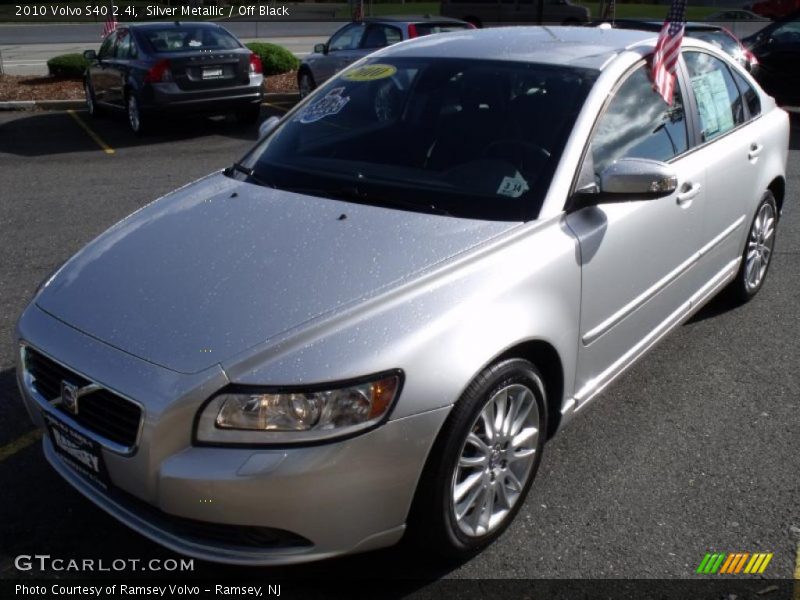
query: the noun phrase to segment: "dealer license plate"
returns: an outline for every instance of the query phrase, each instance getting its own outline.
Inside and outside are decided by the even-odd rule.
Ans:
[[[208,79],[221,78],[223,75],[223,68],[203,68],[202,71],[202,79]]]
[[[54,447],[59,456],[72,468],[94,485],[104,490],[109,490],[110,482],[104,462],[100,444],[80,433],[59,419],[48,413],[42,413]]]

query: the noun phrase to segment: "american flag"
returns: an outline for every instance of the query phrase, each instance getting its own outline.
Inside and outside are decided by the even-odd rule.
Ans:
[[[673,0],[667,17],[660,32],[655,49],[652,62],[652,76],[656,90],[670,106],[672,104],[675,81],[675,69],[680,53],[680,49],[686,23],[686,8],[687,0]]]
[[[111,3],[106,18],[103,28],[102,37],[106,37],[107,35],[116,30],[118,24],[114,13],[115,11],[113,3]]]

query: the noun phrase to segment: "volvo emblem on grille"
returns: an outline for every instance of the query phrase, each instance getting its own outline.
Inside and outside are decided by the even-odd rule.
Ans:
[[[78,400],[80,396],[81,389],[77,386],[67,381],[61,381],[61,394],[62,404],[65,409],[74,414],[77,414],[78,410]]]

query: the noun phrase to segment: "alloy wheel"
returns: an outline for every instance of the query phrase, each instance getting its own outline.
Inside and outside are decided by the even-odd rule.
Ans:
[[[470,537],[480,537],[492,532],[501,526],[522,495],[532,472],[540,433],[540,416],[537,400],[532,390],[523,384],[511,384],[492,395],[476,418],[464,442],[453,474],[451,490],[455,521],[462,533]]]
[[[132,131],[139,133],[141,126],[141,120],[138,102],[135,96],[132,94],[128,97],[127,108],[128,118]]]
[[[765,202],[761,206],[757,215],[753,222],[748,239],[747,251],[745,257],[745,267],[744,280],[747,290],[751,293],[761,285],[768,267],[774,246],[776,218],[774,207],[771,203]]]
[[[89,83],[85,81],[84,85],[87,108],[89,115],[93,115],[95,111],[93,96]]]
[[[308,73],[304,73],[300,75],[299,88],[300,97],[303,98],[310,94],[313,89],[313,85],[311,79],[311,77]]]

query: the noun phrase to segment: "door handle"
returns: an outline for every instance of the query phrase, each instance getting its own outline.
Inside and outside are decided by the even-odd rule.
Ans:
[[[748,155],[748,160],[754,160],[759,156],[763,149],[763,145],[756,143],[752,143],[749,150]]]
[[[678,205],[684,207],[688,207],[693,199],[698,195],[702,185],[698,183],[691,183],[687,182],[681,187],[681,191],[677,195],[676,200]]]

